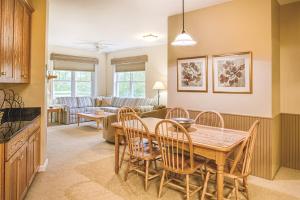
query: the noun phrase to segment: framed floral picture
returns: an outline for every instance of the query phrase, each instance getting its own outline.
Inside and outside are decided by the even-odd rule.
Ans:
[[[240,53],[221,55],[217,55],[213,56],[213,93],[233,93],[248,94],[252,93],[252,52],[244,52]]]
[[[207,92],[207,56],[203,56],[201,57],[183,58],[179,58],[177,61],[177,91],[180,92]]]

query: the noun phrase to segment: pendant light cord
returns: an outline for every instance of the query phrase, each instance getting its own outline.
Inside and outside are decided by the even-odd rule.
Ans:
[[[184,7],[184,0],[182,0],[182,10],[183,16],[182,14],[183,18],[183,28],[182,33],[185,33],[185,20]]]

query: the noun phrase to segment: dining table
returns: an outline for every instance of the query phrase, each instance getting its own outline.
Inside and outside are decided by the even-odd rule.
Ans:
[[[217,166],[217,200],[223,200],[224,176],[224,167],[226,159],[229,153],[235,150],[247,137],[249,133],[245,131],[235,130],[230,129],[213,127],[196,124],[194,124],[189,128],[187,130],[192,140],[194,150],[194,154],[204,157],[211,160],[214,160]],[[119,154],[120,139],[124,134],[122,124],[121,122],[116,122],[111,124],[114,129],[115,127],[115,173],[118,174],[119,172]],[[162,120],[158,118],[142,118],[142,120],[148,128],[150,137],[154,139],[156,138],[155,132],[155,128],[156,124]],[[141,132],[143,134],[142,129]]]

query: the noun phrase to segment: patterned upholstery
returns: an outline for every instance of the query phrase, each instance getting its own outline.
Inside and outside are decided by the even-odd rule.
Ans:
[[[117,113],[119,109],[118,107],[102,107],[100,108],[106,112],[115,113]]]
[[[94,102],[92,98],[90,97],[77,97],[78,107],[82,108],[83,107],[90,107],[94,106]]]
[[[81,113],[85,112],[86,109],[84,108],[70,108],[69,112],[71,115],[79,113]]]
[[[73,97],[60,97],[56,98],[56,103],[59,104],[69,106],[67,107],[73,108],[78,107],[77,99]]]
[[[154,106],[157,102],[151,98],[131,98],[111,97],[107,97],[101,96],[103,97],[90,98],[92,97],[60,97],[56,99],[57,104],[62,104],[64,112],[63,115],[63,124],[77,123],[77,113],[81,112],[90,113],[94,113],[98,110],[101,109],[107,112],[113,113],[117,113],[118,109],[123,106],[128,106],[133,108],[140,113],[152,111]],[[97,100],[101,101],[102,98],[101,106],[95,106]]]

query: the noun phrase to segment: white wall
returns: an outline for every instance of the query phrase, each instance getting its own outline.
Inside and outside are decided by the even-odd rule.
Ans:
[[[99,63],[100,64],[96,65],[95,72],[95,90],[94,92],[95,96],[104,95],[106,94],[106,82],[105,78],[106,60],[106,54],[102,53],[88,51],[70,48],[63,47],[59,46],[49,46],[48,49],[49,54],[48,63],[49,63],[51,53],[57,53],[69,55],[79,56],[94,57],[99,59]]]
[[[146,97],[156,97],[157,92],[152,89],[153,86],[156,81],[162,81],[167,87],[167,45],[160,45],[156,46],[141,48],[131,49],[108,53],[107,57],[106,78],[107,94],[108,95],[112,96],[114,91],[114,74],[115,66],[111,64],[111,59],[116,58],[134,56],[144,55],[148,55],[148,61],[146,64]],[[160,103],[166,105],[167,101],[167,94],[165,90],[161,94],[161,99]]]

